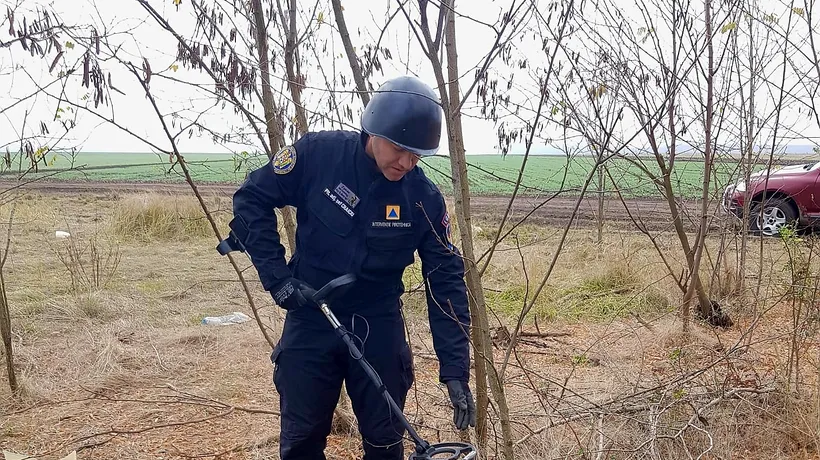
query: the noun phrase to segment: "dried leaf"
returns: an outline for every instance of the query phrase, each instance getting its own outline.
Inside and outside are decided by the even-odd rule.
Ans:
[[[62,57],[63,53],[61,50],[55,57],[49,68],[49,73],[51,73],[57,64],[60,58]]]
[[[9,20],[10,25],[9,26],[9,35],[14,36],[14,14],[10,7],[7,7],[7,16]]]
[[[145,83],[147,86],[150,82],[152,72],[151,71],[150,65],[146,57],[144,59],[143,69],[145,74],[144,80],[145,78]]]
[[[83,86],[88,87],[89,87],[89,80],[90,74],[89,70],[90,62],[90,57],[88,52],[86,52],[84,56],[83,71]]]

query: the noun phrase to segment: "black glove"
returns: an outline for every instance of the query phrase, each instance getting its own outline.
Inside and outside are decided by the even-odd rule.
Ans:
[[[469,387],[467,383],[457,380],[450,380],[444,383],[446,383],[450,399],[453,405],[454,411],[454,416],[453,420],[456,427],[460,430],[466,430],[468,426],[475,427],[476,423],[476,413],[475,403]]]
[[[318,306],[313,299],[317,291],[307,284],[302,281],[292,277],[288,277],[280,283],[271,291],[274,301],[281,307],[286,310],[292,310],[307,305]]]

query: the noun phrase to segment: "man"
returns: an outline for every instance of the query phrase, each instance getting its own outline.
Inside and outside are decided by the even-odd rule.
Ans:
[[[475,407],[469,387],[469,318],[463,262],[451,241],[450,219],[441,193],[416,165],[421,157],[435,154],[439,147],[442,113],[435,91],[415,77],[401,77],[388,81],[374,94],[362,117],[362,132],[326,131],[305,134],[293,145],[281,149],[268,164],[252,172],[235,194],[231,236],[249,254],[264,287],[287,313],[281,339],[270,356],[274,366],[274,383],[280,395],[281,427],[280,453],[282,459],[325,459],[323,452],[343,380],[359,425],[366,459],[402,459],[404,430],[380,393],[310,299],[313,292],[334,278],[352,272],[358,281],[330,306],[338,318],[356,337],[357,343],[401,409],[415,377],[401,313],[402,275],[418,250],[422,265],[433,344],[439,360],[439,380],[446,385],[454,408],[454,424],[462,430],[475,425]],[[279,237],[274,208],[291,205],[297,208],[296,250],[287,264]]]

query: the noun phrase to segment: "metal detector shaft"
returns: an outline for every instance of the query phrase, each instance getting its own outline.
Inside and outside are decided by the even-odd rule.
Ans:
[[[338,320],[325,302],[321,302],[320,308],[333,327],[338,336],[346,343],[352,355],[360,364],[366,373],[376,386],[392,409],[395,416],[399,418],[420,451],[425,451],[430,447],[429,443],[424,440],[420,437],[409,423],[401,410],[384,385],[376,371],[372,367],[355,344],[348,332]]]

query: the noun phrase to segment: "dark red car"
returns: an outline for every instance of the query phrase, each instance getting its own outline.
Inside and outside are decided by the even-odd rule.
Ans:
[[[773,167],[770,173],[765,170],[752,174],[748,187],[743,180],[726,188],[723,195],[722,206],[724,210],[739,218],[743,216],[743,203],[748,195],[750,201],[749,226],[751,231],[769,236],[777,235],[784,225],[795,223],[800,227],[814,226],[820,219],[820,162],[776,168]],[[764,191],[766,201],[763,203]]]

